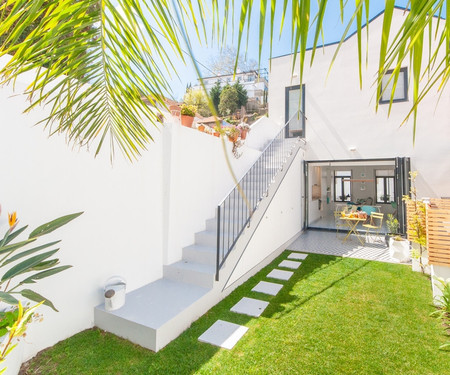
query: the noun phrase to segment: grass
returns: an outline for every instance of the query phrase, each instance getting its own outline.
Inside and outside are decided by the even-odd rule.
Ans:
[[[413,272],[407,266],[313,254],[308,256],[277,296],[271,297],[250,290],[290,253],[286,251],[271,264],[241,286],[197,321],[179,337],[158,353],[153,353],[110,334],[97,329],[86,330],[42,352],[27,364],[26,374],[177,374],[278,374],[450,374],[450,353],[437,348],[446,341],[440,322],[428,316],[433,310],[430,283],[427,277]],[[198,337],[218,319],[245,325],[250,329],[231,351],[198,342]],[[271,301],[261,317],[253,318],[230,312],[230,308],[244,296]]]

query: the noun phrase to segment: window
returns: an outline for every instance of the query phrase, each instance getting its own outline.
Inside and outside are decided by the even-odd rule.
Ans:
[[[286,127],[286,138],[298,137],[305,138],[305,84],[300,89],[300,85],[285,87],[285,123],[289,123]]]
[[[393,102],[399,102],[408,100],[408,91],[407,68],[405,67],[400,69],[399,75],[394,94]],[[380,104],[389,103],[391,95],[394,79],[390,79],[392,75],[393,70],[389,70],[382,78],[381,87],[381,96],[379,102]]]
[[[334,191],[334,201],[339,202],[351,201],[351,171],[335,171],[334,184],[335,188]]]
[[[394,170],[376,170],[376,203],[381,203],[385,204],[390,202],[395,201],[395,195],[394,174]]]
[[[248,75],[247,78],[247,82],[253,82],[255,79],[254,75]]]

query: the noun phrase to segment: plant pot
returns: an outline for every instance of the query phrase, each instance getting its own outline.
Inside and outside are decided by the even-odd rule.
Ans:
[[[238,138],[238,134],[234,135],[228,135],[228,137],[229,141],[234,143],[236,142]]]
[[[248,130],[241,130],[241,136],[240,134],[241,140],[245,140],[247,136]]]
[[[389,240],[389,251],[390,257],[404,263],[409,262],[410,258],[410,250],[409,241],[405,239],[399,240],[395,240],[392,236]]]
[[[177,105],[170,105],[169,108],[170,113],[174,116],[178,117],[180,115],[181,107]]]
[[[220,133],[216,132],[214,132],[213,135],[217,137],[220,137]]]
[[[181,115],[181,125],[188,127],[192,127],[193,121],[194,121],[194,117],[185,115]]]
[[[197,128],[199,131],[204,132],[205,128],[205,126],[203,125],[199,125]]]

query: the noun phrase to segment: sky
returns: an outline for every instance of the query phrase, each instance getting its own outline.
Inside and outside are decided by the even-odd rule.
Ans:
[[[325,44],[338,41],[340,40],[354,10],[354,2],[348,0],[344,16],[344,21],[342,24],[340,18],[339,1],[333,0],[328,2],[323,24],[324,42]],[[195,84],[197,81],[197,75],[194,67],[188,56],[184,65],[181,60],[177,59],[173,61],[179,77],[172,77],[170,80],[174,99],[181,100],[185,92],[186,85],[190,83]],[[274,35],[272,56],[274,57],[292,53],[291,46],[290,27],[289,23],[285,25],[283,34],[279,37],[280,22],[282,15],[282,1],[278,1],[279,6],[276,10],[275,17]],[[244,39],[241,49],[243,55],[246,51],[248,59],[258,60],[258,40],[259,2],[255,0],[255,4],[252,10],[252,18],[248,48],[246,48]],[[192,46],[195,59],[200,65],[208,65],[212,56],[217,56],[220,50],[219,46],[202,46],[193,41]],[[262,52],[261,63],[262,68],[269,68],[269,56],[270,58],[268,26],[266,26],[265,39]],[[384,10],[384,0],[371,0],[369,12],[371,19]],[[232,31],[230,26],[227,38],[227,45],[237,47],[237,30]],[[317,8],[316,2],[312,1],[311,18],[316,14]],[[403,7],[407,6],[408,0],[396,1],[396,5]],[[311,27],[310,37],[308,41],[308,47],[312,45],[314,31]],[[238,6],[241,2],[236,0],[236,6],[235,13],[237,19],[240,10]],[[193,35],[194,29],[188,27],[188,35]],[[288,10],[285,16],[286,20],[290,20],[290,13]],[[205,76],[212,75],[207,70],[203,68]],[[356,28],[354,24],[348,33],[352,33]],[[239,24],[236,20],[235,25]],[[318,43],[321,44],[320,38]]]

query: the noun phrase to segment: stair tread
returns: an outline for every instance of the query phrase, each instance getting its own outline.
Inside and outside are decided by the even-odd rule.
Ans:
[[[176,262],[169,265],[166,267],[171,267],[171,266],[175,267],[179,269],[183,269],[200,272],[208,274],[214,275],[216,271],[215,266],[185,260],[181,260],[181,261]]]
[[[210,291],[211,289],[168,279],[162,278],[126,294],[126,302],[124,306],[117,310],[108,312],[111,314],[147,327],[157,329],[174,318]],[[96,309],[105,310],[104,305],[100,305]]]
[[[187,246],[183,249],[190,250],[194,250],[204,252],[216,252],[216,247],[209,246],[197,244],[194,244]]]

